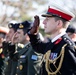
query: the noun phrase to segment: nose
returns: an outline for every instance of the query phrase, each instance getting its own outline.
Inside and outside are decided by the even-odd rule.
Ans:
[[[46,24],[46,20],[44,18],[43,22],[44,26]]]

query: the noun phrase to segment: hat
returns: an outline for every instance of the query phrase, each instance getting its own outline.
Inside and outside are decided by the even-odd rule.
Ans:
[[[69,25],[66,31],[68,34],[68,32],[72,33],[76,33],[76,28],[74,26],[70,25]]]
[[[27,31],[28,30],[31,28],[31,22],[27,21],[23,21],[25,22],[20,23],[18,27],[18,29],[23,29]]]
[[[15,20],[12,20],[8,23],[14,23],[12,24],[19,23]]]
[[[14,23],[9,23],[8,26],[10,28],[12,28],[16,31],[17,30],[20,23],[18,23],[12,24]]]
[[[2,33],[7,34],[9,31],[9,29],[4,27],[1,27],[0,25],[0,33]]]
[[[60,17],[68,21],[69,21],[73,18],[75,17],[73,13],[63,8],[63,7],[56,4],[51,4],[51,7],[49,7],[46,14],[42,14],[43,17],[48,17],[55,16]]]

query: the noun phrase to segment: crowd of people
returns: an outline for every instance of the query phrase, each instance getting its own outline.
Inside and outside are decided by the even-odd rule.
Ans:
[[[51,5],[48,9],[46,14],[42,14],[42,18],[43,16],[45,18],[43,22],[44,26],[44,32],[50,36],[51,37],[47,37],[42,40],[40,36],[39,27],[40,23],[40,19],[38,15],[34,16],[34,22],[25,21],[18,23],[9,23],[8,26],[9,31],[4,27],[0,27],[0,75],[76,75],[76,28],[71,24],[70,26],[70,21],[75,17],[73,13],[68,10],[67,10],[63,8],[58,5],[54,4],[51,4]]]

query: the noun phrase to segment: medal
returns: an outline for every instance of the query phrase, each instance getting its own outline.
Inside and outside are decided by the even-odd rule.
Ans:
[[[21,65],[19,67],[21,71],[23,68],[23,66]]]

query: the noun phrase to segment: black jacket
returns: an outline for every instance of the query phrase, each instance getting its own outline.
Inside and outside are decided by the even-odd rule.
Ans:
[[[63,45],[66,44],[67,44],[66,48],[65,49],[64,57],[62,65],[60,70],[61,74],[62,75],[76,75],[76,52],[74,48],[74,44],[75,45],[67,35],[65,35],[60,38],[53,43],[52,44],[50,40],[48,43],[43,43],[40,39],[38,35],[33,35],[29,34],[30,40],[32,45],[35,51],[36,49],[36,51],[44,54],[49,50],[51,50],[51,54],[50,55],[53,60],[56,53],[58,57],[58,55],[59,55]],[[42,75],[48,75],[45,69],[45,63],[43,63],[43,69],[42,67],[43,71],[42,69],[43,73]],[[58,66],[60,59],[58,59],[55,64],[57,66]],[[54,72],[55,70],[55,69],[53,65],[50,65],[51,68]],[[60,75],[58,72],[56,75]]]

